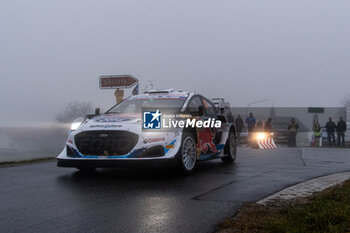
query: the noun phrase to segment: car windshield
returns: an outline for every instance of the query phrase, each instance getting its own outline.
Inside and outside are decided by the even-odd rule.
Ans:
[[[175,99],[153,98],[148,98],[146,99],[138,99],[128,100],[128,99],[116,105],[110,109],[107,113],[120,113],[127,114],[140,113],[142,112],[142,108],[164,108],[171,109],[171,112],[178,112],[181,108],[184,103],[185,99]]]

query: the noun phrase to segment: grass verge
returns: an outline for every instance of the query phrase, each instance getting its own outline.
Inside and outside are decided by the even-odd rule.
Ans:
[[[6,161],[0,162],[0,168],[3,167],[10,167],[14,166],[25,165],[40,162],[53,161],[56,159],[52,157],[46,157],[44,158],[37,158],[28,160],[10,161]]]
[[[220,232],[279,232],[291,232],[295,233],[302,232],[350,232],[350,179],[342,184],[328,189],[322,192],[313,195],[307,198],[297,199],[290,201],[284,201],[278,200],[270,203],[265,206],[257,204],[247,204],[243,205],[238,214],[233,218],[227,220],[219,224]]]

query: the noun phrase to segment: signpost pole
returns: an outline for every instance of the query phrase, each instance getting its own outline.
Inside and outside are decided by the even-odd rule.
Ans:
[[[99,77],[99,81],[100,89],[115,89],[114,95],[115,95],[117,104],[124,100],[124,89],[126,89],[134,86],[138,84],[138,80],[134,77],[130,75],[104,75]]]
[[[115,93],[116,98],[116,102],[117,104],[121,102],[122,100],[123,102],[124,96],[124,90],[122,89],[116,89],[114,95]]]

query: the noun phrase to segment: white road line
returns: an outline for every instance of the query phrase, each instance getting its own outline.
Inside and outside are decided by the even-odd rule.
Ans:
[[[328,188],[341,183],[349,179],[350,179],[350,172],[346,172],[344,173],[338,173],[317,178],[306,181],[289,187],[282,190],[261,200],[256,203],[261,204],[265,204],[271,201],[279,199],[287,200],[292,199],[299,197],[306,197],[314,193],[322,191]]]

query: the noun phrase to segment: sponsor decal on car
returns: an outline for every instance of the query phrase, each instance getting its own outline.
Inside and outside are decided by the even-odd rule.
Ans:
[[[147,143],[151,143],[165,141],[165,138],[163,137],[159,138],[154,138],[144,139],[144,141],[142,142]]]
[[[118,128],[122,127],[122,125],[108,124],[104,124],[106,125],[90,125],[90,128]]]
[[[166,144],[165,149],[173,149],[174,148],[174,144],[170,144],[172,145],[167,145]]]

